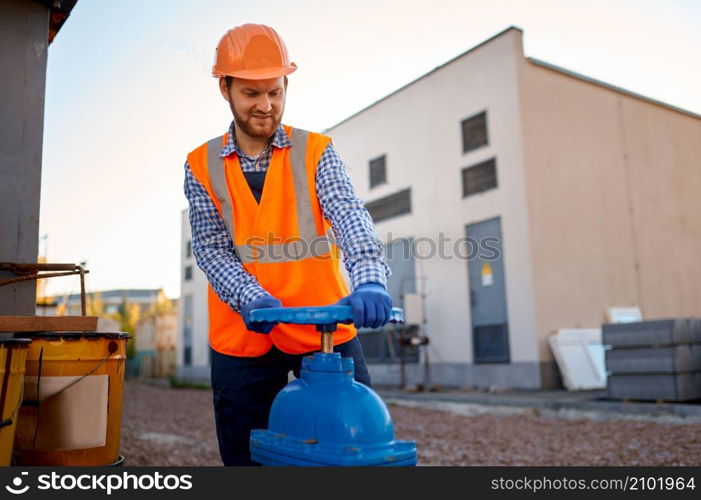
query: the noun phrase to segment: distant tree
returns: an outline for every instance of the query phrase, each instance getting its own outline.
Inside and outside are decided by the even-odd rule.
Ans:
[[[115,316],[115,318],[120,324],[120,330],[129,334],[133,337],[127,342],[127,358],[133,358],[135,354],[135,343],[136,327],[141,315],[141,309],[139,303],[132,303],[128,302],[126,296],[124,296],[122,303],[119,307]]]
[[[166,313],[174,311],[175,309],[173,301],[166,296],[164,291],[161,289],[159,291],[155,301],[153,301],[147,310],[145,314],[146,317],[155,316]]]
[[[88,316],[107,317],[105,313],[105,306],[103,301],[101,292],[95,292],[87,295],[86,300],[87,301],[86,308],[86,313]]]

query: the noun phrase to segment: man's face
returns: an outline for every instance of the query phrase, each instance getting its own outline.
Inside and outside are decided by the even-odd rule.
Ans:
[[[243,132],[253,138],[266,139],[272,136],[280,123],[284,109],[286,90],[286,82],[284,77],[263,80],[246,80],[238,78],[233,79],[231,86],[227,89],[225,79],[220,79],[220,88],[225,99],[229,102],[237,127]]]

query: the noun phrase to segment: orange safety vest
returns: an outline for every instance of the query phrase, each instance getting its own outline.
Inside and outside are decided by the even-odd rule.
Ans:
[[[260,202],[256,202],[242,171],[236,153],[220,159],[219,153],[228,140],[226,135],[213,139],[194,150],[187,157],[192,174],[205,188],[223,220],[234,244],[234,251],[246,270],[254,276],[265,290],[281,301],[284,307],[330,305],[350,293],[339,270],[339,252],[329,223],[324,219],[316,192],[315,178],[317,163],[331,139],[323,135],[283,126],[291,141],[291,147],[273,149]],[[210,283],[208,290],[209,322],[209,343],[214,350],[223,354],[246,357],[262,356],[274,345],[285,353],[298,354],[320,349],[320,334],[314,325],[277,324],[268,335],[247,330],[240,314],[234,311],[216,295]],[[334,335],[334,345],[350,341],[357,334],[354,326],[340,324]]]

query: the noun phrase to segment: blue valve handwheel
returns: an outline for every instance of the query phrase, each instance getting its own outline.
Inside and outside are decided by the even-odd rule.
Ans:
[[[353,319],[352,310],[350,306],[318,306],[316,307],[289,307],[253,309],[250,313],[250,321],[255,322],[276,322],[300,324],[323,324],[352,323]],[[403,309],[399,308],[392,308],[390,316],[389,322],[394,323],[403,323],[404,319]]]

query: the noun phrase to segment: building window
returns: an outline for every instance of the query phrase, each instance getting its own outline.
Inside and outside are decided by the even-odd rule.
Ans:
[[[191,240],[188,240],[186,244],[186,258],[188,258],[192,257],[192,245]]]
[[[369,162],[370,184],[370,189],[378,185],[384,184],[387,182],[386,173],[386,156],[384,155],[375,159],[374,159]]]
[[[496,164],[495,159],[491,159],[470,167],[464,168],[462,172],[463,198],[468,196],[486,191],[497,187]]]
[[[368,203],[366,204],[366,208],[369,212],[373,220],[377,222],[390,218],[408,213],[411,213],[411,189],[409,188],[402,191]]]
[[[185,280],[188,281],[192,279],[192,266],[189,266],[185,267]]]
[[[461,121],[462,123],[463,153],[467,152],[488,144],[486,111]]]

